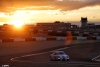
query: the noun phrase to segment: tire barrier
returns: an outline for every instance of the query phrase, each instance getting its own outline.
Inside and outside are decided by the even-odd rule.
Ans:
[[[22,35],[24,36],[26,35],[26,36],[29,36],[33,34],[42,33],[46,33],[47,34],[48,32],[48,35],[55,36],[67,36],[65,35],[69,32],[72,32],[70,33],[74,36],[80,36],[80,35],[84,37],[85,36],[100,36],[100,32],[91,32],[87,31],[89,32],[83,31],[73,31],[69,30],[71,31],[65,30],[55,30],[57,29],[54,30],[50,29],[52,30],[48,29],[50,30],[40,29],[39,30],[33,29],[35,30],[28,31],[26,30],[25,34],[24,32],[25,35]],[[6,31],[1,33],[0,32],[0,36],[3,37],[8,36],[12,36],[13,35],[14,36],[18,36],[14,34],[11,35],[9,34],[8,33],[12,33],[10,32],[6,33],[8,32]],[[23,36],[20,34],[18,34],[19,38],[21,36]],[[5,34],[4,35],[4,33],[5,33]]]
[[[89,32],[77,31],[65,31],[66,33],[69,32],[79,34],[79,33],[84,34],[89,34],[100,35],[100,31],[99,33],[95,32]],[[56,32],[64,32],[60,30],[56,30]],[[49,32],[55,31],[53,30],[46,30]],[[42,31],[43,31],[43,30],[42,29]]]
[[[74,37],[71,39],[76,40],[77,40],[77,37]]]
[[[36,38],[25,38],[25,41],[36,41]]]
[[[14,42],[14,39],[2,39],[2,42]]]
[[[46,39],[47,41],[56,40],[56,38],[54,37],[47,37]]]
[[[33,41],[52,41],[53,40],[58,41],[65,40],[69,40],[69,38],[67,37],[34,37],[32,38],[17,38],[5,39],[0,39],[0,43],[5,42],[20,42]],[[100,40],[100,37],[72,37],[72,40]]]
[[[72,32],[70,33],[74,36],[84,36],[82,37],[89,36],[100,36],[100,33],[94,33],[96,32],[92,33],[94,32],[87,32],[75,31],[58,31],[48,30],[48,35],[55,36],[66,36],[68,32]]]

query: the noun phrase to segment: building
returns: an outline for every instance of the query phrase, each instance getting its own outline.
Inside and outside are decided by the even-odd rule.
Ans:
[[[70,29],[71,27],[71,23],[58,22],[53,22],[55,23],[37,23],[37,25],[36,26],[40,28],[50,28],[48,29],[52,28],[51,29],[57,28],[64,29]]]
[[[81,19],[81,28],[86,30],[99,31],[100,31],[100,25],[95,25],[95,23],[87,23],[88,21],[87,17],[83,18],[82,16]]]
[[[87,28],[95,28],[96,24],[95,26],[95,23],[86,23],[88,24],[84,27]]]
[[[86,16],[84,19],[82,16],[81,19],[81,27],[84,28],[86,27],[88,21]]]
[[[71,25],[71,28],[74,29],[78,29],[80,27],[77,25]]]
[[[88,21],[87,17],[83,18],[82,16],[81,18],[81,28],[85,29],[88,28],[95,28],[96,27],[95,23],[87,23]]]

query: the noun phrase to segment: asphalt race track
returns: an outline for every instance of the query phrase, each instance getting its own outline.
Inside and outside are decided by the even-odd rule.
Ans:
[[[100,53],[100,46],[99,48],[100,45],[99,44],[93,45],[95,44],[85,44],[81,45],[73,47],[67,48],[62,51],[65,51],[69,56],[71,61],[72,60],[77,60],[75,59],[80,60],[90,60],[95,57],[99,55]],[[27,61],[40,62],[45,62],[50,61],[50,56],[51,52],[46,52],[48,53],[37,54],[32,56],[30,55],[26,57],[22,56],[23,57],[19,59],[21,60],[24,61],[22,60]]]
[[[51,67],[49,66],[54,67],[52,66],[56,67],[54,66],[60,67],[58,66],[62,67],[66,67],[66,65],[70,67],[72,66],[70,65],[75,65],[71,67],[100,67],[100,63],[98,62],[92,62],[92,59],[95,58],[95,57],[100,55],[100,43],[95,43],[89,44],[90,43],[86,44],[83,44],[75,46],[69,47],[70,48],[66,47],[62,49],[59,49],[65,51],[66,54],[67,52],[68,56],[69,54],[70,60],[69,62],[64,61],[66,62],[60,61],[50,61],[50,56],[51,52],[49,51],[40,53],[32,54],[25,55],[23,56],[24,55],[20,56],[10,56],[6,58],[5,56],[5,59],[0,58],[1,59],[2,59],[1,63],[4,64],[9,64],[9,65],[17,67],[19,64],[19,67],[25,67],[23,66],[27,67],[27,66],[29,67],[34,66],[38,66],[40,67],[41,65],[47,67],[47,66]],[[7,60],[7,62],[5,63],[2,62],[5,60]],[[10,60],[11,58],[12,60],[12,61]],[[77,65],[79,66],[74,66]]]
[[[99,62],[92,62],[92,59],[97,56],[100,55],[100,44],[98,43],[94,43],[90,44],[85,44],[74,46],[67,48],[63,49],[59,49],[65,51],[69,56],[70,57],[70,61],[68,62],[64,61],[66,62],[54,61],[53,62],[54,64],[55,62],[58,63],[74,63],[78,64],[76,63],[83,64],[89,63],[92,64],[100,64]],[[50,60],[50,56],[51,52],[49,51],[50,52],[45,52],[36,54],[32,54],[24,56],[19,57],[14,59],[13,60],[21,62],[26,62],[37,63],[35,62],[40,63],[52,63],[52,60],[51,62]]]

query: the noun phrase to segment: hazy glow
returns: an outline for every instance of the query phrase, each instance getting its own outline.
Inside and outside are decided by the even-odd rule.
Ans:
[[[0,13],[0,17],[4,17],[5,15],[5,13]]]
[[[100,23],[100,6],[93,6],[91,7],[87,7],[75,10],[67,11],[53,10],[16,10],[15,13],[14,11],[12,15],[8,16],[7,15],[6,13],[0,13],[0,22],[6,21],[10,22],[11,21],[12,24],[19,26],[19,24],[21,25],[24,23],[22,22],[27,23],[34,23],[34,21],[39,22],[43,22],[47,21],[47,22],[62,21],[70,21],[68,22],[72,21],[76,21],[80,22],[81,17],[88,17],[89,22],[90,21],[93,21],[98,22],[99,21]],[[10,21],[8,21],[9,19]],[[17,23],[18,21],[18,25]]]
[[[72,41],[73,40],[72,35],[70,32],[67,32],[67,34],[66,38],[67,38],[65,42],[67,44],[65,45],[70,45],[70,44]]]
[[[56,0],[59,1],[64,1],[62,0]]]
[[[19,28],[23,26],[24,25],[24,21],[22,20],[15,20],[11,22],[16,28]]]

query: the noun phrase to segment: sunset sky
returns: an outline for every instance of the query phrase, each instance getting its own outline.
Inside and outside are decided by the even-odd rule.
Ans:
[[[16,24],[17,22],[24,23],[28,23],[43,22],[47,22],[62,21],[75,21],[80,22],[80,18],[83,17],[88,17],[88,20],[92,22],[100,22],[100,0],[0,0],[0,24],[7,23],[12,24]]]

